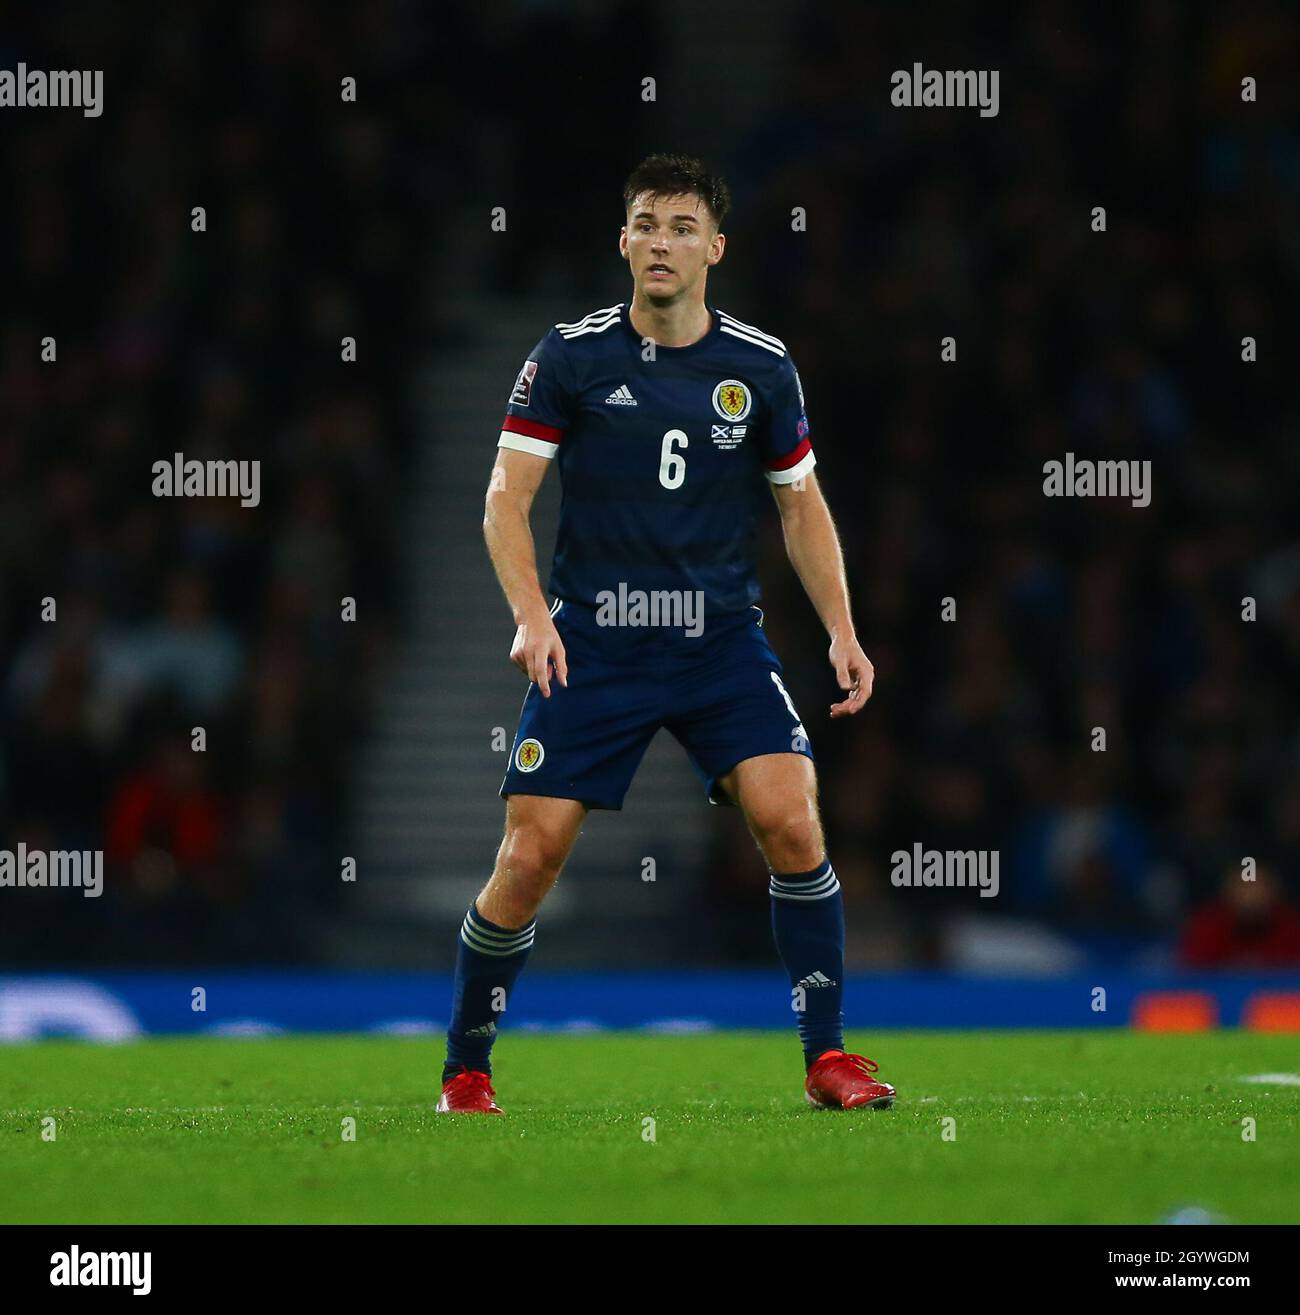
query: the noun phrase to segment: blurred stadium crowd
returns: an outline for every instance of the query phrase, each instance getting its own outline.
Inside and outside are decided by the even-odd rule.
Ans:
[[[4,750],[0,810],[8,846],[104,849],[108,879],[101,899],[24,899],[21,917],[0,918],[0,951],[8,963],[289,961],[311,955],[314,920],[338,885],[317,879],[323,863],[337,871],[346,771],[396,601],[391,519],[410,442],[405,410],[420,250],[431,236],[429,200],[455,163],[441,139],[445,106],[411,71],[425,44],[391,12],[313,22],[309,6],[271,5],[243,16],[208,4],[140,7],[129,24],[109,7],[48,5],[3,31],[4,66],[105,69],[106,115],[92,121],[71,110],[6,111],[0,212],[0,508]],[[263,505],[254,512],[228,498],[154,498],[150,465],[176,451],[191,459],[261,459]],[[358,78],[365,95],[354,107],[340,103],[340,71]],[[341,623],[343,596],[359,596],[364,627]],[[341,363],[341,338],[359,338],[357,364]],[[191,752],[192,727],[206,729],[207,752]],[[206,207],[207,232],[191,230],[194,205]],[[57,362],[41,362],[45,336],[56,339]],[[57,623],[40,619],[44,598],[56,600]]]
[[[765,541],[768,627],[817,748],[831,854],[847,894],[853,966],[991,962],[1069,966],[1083,955],[1171,958],[1206,967],[1300,965],[1300,552],[1292,307],[1300,290],[1300,154],[1295,23],[1269,4],[1223,12],[1148,0],[1123,12],[1050,3],[1019,17],[981,10],[922,33],[891,7],[829,2],[794,23],[763,111],[716,156],[737,198],[729,252],[710,299],[783,338],[800,366],[825,488],[844,536],[862,641],[877,668],[877,698],[860,718],[831,725],[824,643],[773,531]],[[0,922],[3,963],[310,961],[334,886],[310,875],[335,863],[347,810],[348,767],[404,598],[392,527],[413,442],[406,406],[420,351],[437,333],[421,301],[423,261],[489,145],[503,154],[516,205],[545,207],[540,244],[573,275],[569,315],[611,274],[618,184],[641,150],[664,145],[645,106],[629,124],[601,109],[613,67],[597,55],[636,27],[630,7],[488,6],[448,60],[429,19],[400,4],[312,19],[309,6],[280,2],[224,22],[222,5],[158,6],[146,30],[81,6],[75,35],[57,4],[3,34],[3,66],[85,67],[93,49],[115,109],[97,125],[70,113],[32,111],[0,141],[0,667],[4,674],[0,817],[8,846],[104,849],[113,879],[101,901],[52,901]],[[759,863],[735,816],[721,816],[701,902],[711,960],[770,960]],[[220,499],[155,499],[148,467],[173,453],[263,460],[264,515]],[[928,68],[1001,68],[1002,114],[890,109],[889,73],[921,57]],[[887,855],[915,844],[1001,853],[1002,895],[892,889]],[[1043,497],[1042,464],[1065,454],[1152,461],[1152,504]],[[526,228],[495,248],[494,289],[525,288],[533,274]],[[366,95],[340,113],[338,70],[357,75]],[[365,626],[340,624],[340,597],[365,597]],[[358,364],[340,364],[339,338],[360,337]],[[209,232],[191,232],[190,207],[207,203]],[[1243,75],[1260,79],[1259,103],[1241,103]],[[207,728],[208,753],[190,752],[192,726]],[[938,363],[945,334],[957,339],[957,362]],[[791,207],[806,207],[808,232],[791,232]],[[39,620],[44,597],[57,599],[57,626]],[[57,339],[57,365],[39,359],[44,336]],[[1259,362],[1240,360],[1246,334],[1259,341]],[[559,118],[539,131],[539,96]]]
[[[1083,953],[1218,967],[1300,964],[1300,458],[1291,307],[1300,289],[1300,98],[1287,69],[1297,53],[1296,25],[1280,5],[1221,10],[1148,1],[1125,10],[1046,4],[1022,19],[982,7],[946,39],[906,40],[907,20],[845,4],[817,8],[783,71],[790,98],[755,127],[730,164],[748,233],[781,233],[793,201],[808,207],[809,230],[756,257],[772,308],[759,323],[782,333],[800,365],[825,487],[840,515],[862,640],[877,669],[877,702],[850,723],[827,723],[821,636],[772,540],[769,622],[821,754],[824,809],[858,964],[993,962],[1063,966]],[[1002,113],[882,110],[879,89],[920,50],[927,68],[1002,67]],[[887,856],[920,841],[928,848],[1000,850],[1002,895],[891,888]],[[1151,460],[1152,503],[1042,496],[1044,461],[1077,457]],[[745,861],[729,883],[741,900],[756,876]],[[1246,73],[1268,88],[1253,105],[1240,100]],[[957,363],[939,366],[939,338],[957,338]],[[1243,336],[1258,339],[1259,362],[1241,361]],[[1091,231],[1092,206],[1107,208],[1107,232]],[[1092,727],[1106,728],[1106,752],[1091,751]],[[1257,859],[1257,880],[1242,881],[1242,857]],[[1258,600],[1258,621],[1242,621],[1245,597]],[[956,600],[956,622],[939,619],[944,597]]]

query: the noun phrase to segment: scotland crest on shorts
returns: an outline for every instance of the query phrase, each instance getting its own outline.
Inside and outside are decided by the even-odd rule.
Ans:
[[[515,765],[519,771],[526,773],[536,770],[541,764],[544,758],[544,749],[540,741],[535,738],[530,737],[523,740],[518,746],[515,756]]]

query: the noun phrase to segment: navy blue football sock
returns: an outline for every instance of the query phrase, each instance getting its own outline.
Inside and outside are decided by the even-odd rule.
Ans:
[[[825,1050],[843,1050],[843,965],[845,930],[841,889],[829,860],[811,871],[793,874],[772,874],[770,884],[772,927],[777,950],[788,973],[806,1065],[811,1065]]]
[[[496,1033],[496,1021],[505,1008],[509,994],[528,957],[535,935],[535,918],[519,929],[505,929],[484,918],[472,904],[461,927],[455,972],[452,1013],[447,1035],[447,1057],[443,1072],[443,1082],[462,1066],[491,1074],[490,1055]]]

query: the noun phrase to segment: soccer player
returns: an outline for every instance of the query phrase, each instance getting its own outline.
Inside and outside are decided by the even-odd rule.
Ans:
[[[771,920],[776,946],[789,977],[804,1055],[806,1099],[823,1108],[889,1107],[895,1088],[875,1078],[875,1062],[842,1049],[843,909],[839,883],[824,848],[811,746],[761,625],[754,532],[765,479],[778,505],[789,558],[830,638],[829,658],[844,699],[830,707],[833,718],[857,713],[871,694],[874,672],[854,633],[840,542],[817,482],[800,380],[782,342],[706,303],[707,276],[724,255],[728,188],[694,159],[655,154],[635,168],[624,189],[626,219],[618,244],[634,279],[632,299],[547,331],[523,365],[510,397],[486,502],[484,537],[517,626],[510,657],[530,681],[501,794],[507,802],[504,835],[492,875],[461,924],[440,1111],[500,1114],[489,1074],[497,1020],[533,946],[537,911],[557,878],[589,808],[619,809],[648,743],[663,726],[683,745],[714,804],[738,804],[770,869]],[[559,466],[563,497],[547,603],[540,586],[529,516],[536,489],[553,461]]]

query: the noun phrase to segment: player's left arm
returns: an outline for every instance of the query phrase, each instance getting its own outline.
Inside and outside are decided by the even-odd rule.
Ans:
[[[858,713],[872,693],[875,670],[857,640],[852,618],[843,555],[838,533],[814,471],[810,471],[793,483],[772,483],[772,490],[779,510],[788,557],[831,640],[829,655],[839,686],[848,696],[830,708],[832,718]]]

